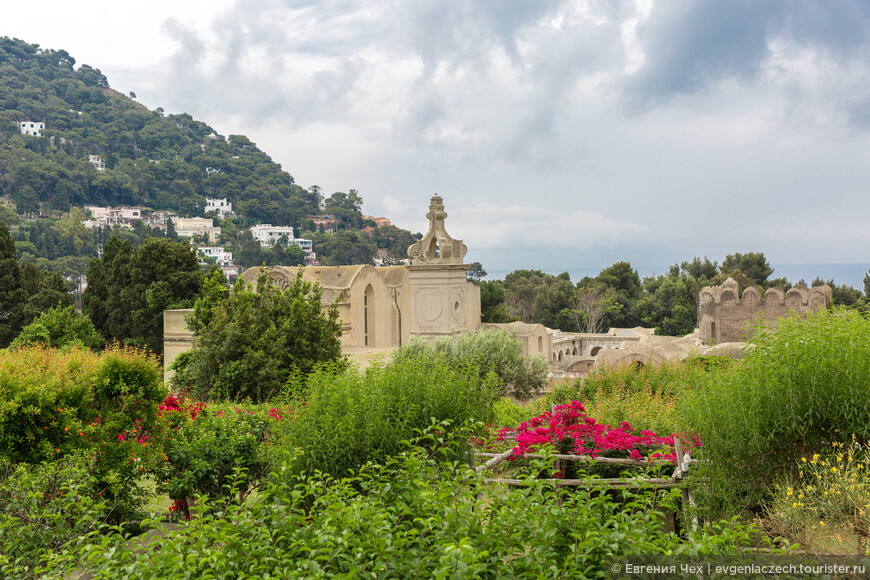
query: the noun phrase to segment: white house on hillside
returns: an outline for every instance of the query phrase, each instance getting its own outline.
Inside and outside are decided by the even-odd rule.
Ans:
[[[275,244],[285,235],[287,240],[287,245],[295,245],[300,247],[306,254],[306,261],[312,262],[316,257],[313,251],[313,245],[311,240],[299,238],[295,238],[293,228],[288,226],[273,226],[270,224],[257,224],[250,229],[251,233],[254,239],[258,240],[261,246],[270,246]]]
[[[207,257],[215,259],[218,266],[232,266],[233,258],[232,252],[226,251],[223,247],[215,246],[202,246],[197,248],[197,252],[202,254]]]
[[[94,155],[89,155],[89,160],[94,166],[98,171],[105,171],[105,166],[100,156]]]
[[[268,246],[276,244],[282,236],[286,236],[288,241],[294,239],[294,231],[292,227],[274,226],[270,224],[257,224],[250,229],[251,233],[254,239],[258,240],[261,246]]]
[[[25,122],[21,122],[19,123],[21,134],[25,135],[38,136],[42,136],[41,131],[45,129],[45,122],[39,122],[27,121]]]
[[[232,207],[232,203],[225,198],[219,199],[206,198],[206,202],[205,213],[215,213],[222,219],[228,215],[233,213]]]

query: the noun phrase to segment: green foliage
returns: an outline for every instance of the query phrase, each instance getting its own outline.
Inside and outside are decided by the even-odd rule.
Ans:
[[[680,413],[687,418],[689,429],[702,435],[704,460],[698,475],[707,479],[699,499],[707,510],[758,508],[769,498],[770,486],[777,472],[791,472],[801,459],[821,451],[833,442],[848,441],[853,434],[862,445],[870,441],[870,375],[870,321],[863,315],[850,309],[837,309],[800,318],[794,317],[781,320],[775,333],[756,329],[745,360],[731,371],[711,373],[703,388],[696,390],[682,403]]]
[[[492,416],[492,405],[497,393],[497,380],[493,372],[481,379],[479,367],[449,362],[443,357],[401,357],[387,365],[375,364],[362,373],[353,366],[338,376],[327,370],[317,370],[307,378],[307,391],[302,404],[297,405],[296,419],[286,423],[288,441],[303,452],[293,464],[294,471],[309,474],[319,471],[338,477],[345,477],[369,460],[380,461],[403,450],[403,442],[414,438],[416,433],[436,423],[447,422],[453,427],[476,421],[489,421]]]
[[[721,266],[721,273],[726,276],[733,276],[738,282],[742,282],[737,278],[741,275],[749,282],[742,285],[744,287],[750,285],[765,287],[769,276],[773,273],[774,269],[769,264],[763,253],[759,252],[751,252],[744,254],[737,253],[727,255]]]
[[[166,532],[158,542],[147,545],[135,542],[125,550],[122,537],[110,536],[100,545],[87,546],[82,555],[82,572],[93,578],[143,577],[165,578],[178,576],[228,578],[257,577],[300,578],[304,577],[481,578],[596,577],[606,575],[605,561],[609,554],[732,554],[753,546],[750,536],[753,530],[731,522],[719,522],[692,535],[687,543],[663,529],[661,509],[653,493],[626,494],[621,502],[601,488],[578,489],[575,493],[559,493],[546,481],[529,479],[519,488],[492,486],[462,463],[446,462],[441,457],[454,455],[462,440],[447,440],[431,431],[399,455],[379,464],[367,464],[347,479],[338,480],[323,474],[293,477],[290,469],[276,471],[274,479],[248,507],[231,506],[225,511],[196,518],[179,530]]]
[[[642,287],[641,280],[636,270],[626,261],[615,263],[601,271],[594,280],[605,288],[614,291],[616,295],[615,304],[607,309],[604,321],[604,327],[626,327],[630,328],[641,324],[636,311],[637,302],[641,297]]]
[[[505,293],[501,281],[489,281],[481,280],[475,283],[480,289],[481,311],[481,321],[485,323],[506,323],[511,321],[510,313],[505,302]]]
[[[156,360],[135,350],[113,348],[99,354],[74,348],[64,351],[39,348],[21,348],[0,352],[0,456],[14,463],[37,463],[84,451],[94,460],[94,474],[103,497],[112,502],[112,517],[116,520],[128,518],[140,507],[143,494],[136,483],[142,469],[138,458],[150,450],[137,442],[155,425],[157,402],[163,400],[162,369]]]
[[[339,362],[341,358],[339,321],[337,308],[333,305],[324,312],[321,303],[322,290],[319,284],[303,281],[301,270],[283,291],[273,285],[267,272],[262,270],[255,288],[249,288],[240,276],[231,294],[226,288],[221,274],[217,272],[204,284],[203,295],[197,301],[188,323],[194,334],[193,350],[176,365],[175,385],[179,388],[192,391],[200,400],[242,400],[247,398],[255,402],[266,401],[278,394],[289,379],[299,373],[306,375],[319,365]]]
[[[103,340],[96,330],[88,317],[75,311],[74,306],[67,306],[50,309],[43,312],[31,323],[23,329],[21,333],[12,343],[12,347],[33,346],[40,346],[56,348],[74,345],[95,350],[102,346]]]
[[[167,239],[148,238],[140,248],[134,248],[131,243],[112,236],[107,242],[102,259],[93,259],[88,269],[88,286],[83,296],[83,312],[88,315],[99,332],[108,339],[116,339],[126,344],[147,347],[154,353],[163,354],[163,311],[167,309],[191,307],[200,290],[203,276],[193,248],[185,242],[173,242]]]
[[[245,494],[268,472],[268,462],[263,444],[267,433],[267,418],[248,409],[209,405],[192,419],[184,411],[165,412],[161,420],[164,424],[164,435],[161,440],[163,455],[153,455],[150,471],[155,477],[157,493],[168,495],[171,500],[193,498],[203,495],[213,499],[219,498],[232,499],[233,492]]]
[[[39,270],[34,264],[26,263],[21,266],[22,284],[28,295],[28,299],[22,308],[22,317],[24,326],[31,324],[40,313],[58,307],[72,307],[74,302],[73,297],[70,293],[66,281],[56,272],[50,273]]]
[[[515,428],[521,423],[538,416],[549,409],[546,398],[540,398],[520,403],[505,397],[503,397],[494,403],[494,410],[495,416],[492,424],[497,427],[508,427]]]
[[[0,574],[4,578],[41,578],[42,565],[50,554],[73,550],[84,537],[101,529],[109,512],[106,500],[100,497],[95,472],[95,461],[79,452],[57,460],[36,465],[13,464],[0,460],[0,546]]]
[[[566,274],[562,277],[556,277],[548,281],[549,283],[537,294],[531,313],[531,320],[536,323],[544,324],[547,328],[557,328],[569,331],[579,331],[575,319],[571,314],[575,293],[575,288]]]
[[[332,234],[313,233],[312,237],[313,245],[317,250],[319,258],[325,265],[334,266],[352,264],[364,264],[371,263],[378,247],[365,232],[359,232],[351,230],[347,230]]]
[[[468,333],[464,332],[454,337],[440,337],[432,341],[413,339],[395,352],[395,360],[413,359],[428,361],[434,365],[445,361],[449,365],[458,365],[475,366],[480,369],[482,377],[492,370],[498,378],[500,395],[509,395],[519,399],[526,399],[540,392],[546,386],[548,367],[542,356],[528,358],[524,356],[520,342],[508,333],[499,329],[492,329]]]
[[[0,223],[0,348],[6,347],[20,331],[23,317],[22,310],[27,298],[26,292],[22,286],[21,275],[14,244],[6,225]]]
[[[646,293],[637,303],[637,313],[643,325],[647,327],[655,328],[658,335],[671,336],[683,336],[693,332],[697,324],[697,288],[684,278],[673,276],[666,277],[662,276],[655,280],[649,279],[645,280],[644,285]]]

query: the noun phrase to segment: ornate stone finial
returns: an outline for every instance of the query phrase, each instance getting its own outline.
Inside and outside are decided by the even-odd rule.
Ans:
[[[429,220],[429,230],[422,239],[409,247],[407,252],[412,261],[412,265],[429,264],[463,264],[463,259],[467,252],[467,247],[459,240],[455,240],[446,233],[444,221],[447,216],[440,196],[434,195],[431,199],[429,211],[426,216]]]

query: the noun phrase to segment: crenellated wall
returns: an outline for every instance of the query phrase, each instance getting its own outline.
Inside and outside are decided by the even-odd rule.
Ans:
[[[831,287],[825,285],[812,288],[800,287],[791,288],[785,293],[777,288],[769,288],[762,297],[758,288],[748,286],[739,297],[739,287],[735,280],[728,278],[722,285],[705,287],[699,292],[699,310],[698,323],[700,338],[705,345],[744,341],[748,338],[749,327],[761,318],[775,329],[778,320],[792,313],[803,315],[825,309],[830,309],[832,301]]]

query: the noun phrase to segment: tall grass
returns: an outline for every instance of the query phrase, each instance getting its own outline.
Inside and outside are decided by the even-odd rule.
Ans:
[[[312,473],[317,470],[337,476],[345,476],[368,460],[379,460],[399,452],[403,444],[434,423],[450,422],[455,428],[469,422],[489,422],[493,416],[493,404],[499,392],[498,379],[494,373],[487,374],[481,380],[479,368],[473,365],[432,364],[432,358],[407,357],[386,365],[374,365],[363,372],[353,367],[338,376],[324,369],[307,376],[307,393],[304,400],[295,402],[296,419],[286,423],[288,441],[303,452],[294,462],[295,470],[304,473]],[[289,392],[300,392],[291,386]]]
[[[747,358],[731,372],[712,373],[702,387],[681,398],[678,412],[689,420],[689,428],[701,434],[705,461],[698,473],[706,482],[698,491],[703,505],[708,510],[760,509],[770,497],[773,479],[780,474],[792,476],[801,459],[822,451],[833,442],[850,441],[853,434],[860,445],[870,440],[870,322],[865,315],[853,310],[838,309],[808,316],[804,319],[795,317],[782,320],[774,333],[758,327],[748,348]]]
[[[556,385],[547,398],[548,406],[568,403],[575,399],[582,402],[589,416],[601,422],[616,425],[626,420],[634,427],[651,430],[660,433],[671,433],[685,429],[685,423],[678,414],[676,404],[677,398],[704,382],[712,369],[729,368],[734,365],[734,360],[717,357],[696,357],[681,361],[665,361],[660,364],[603,366],[597,368],[587,377]]]

